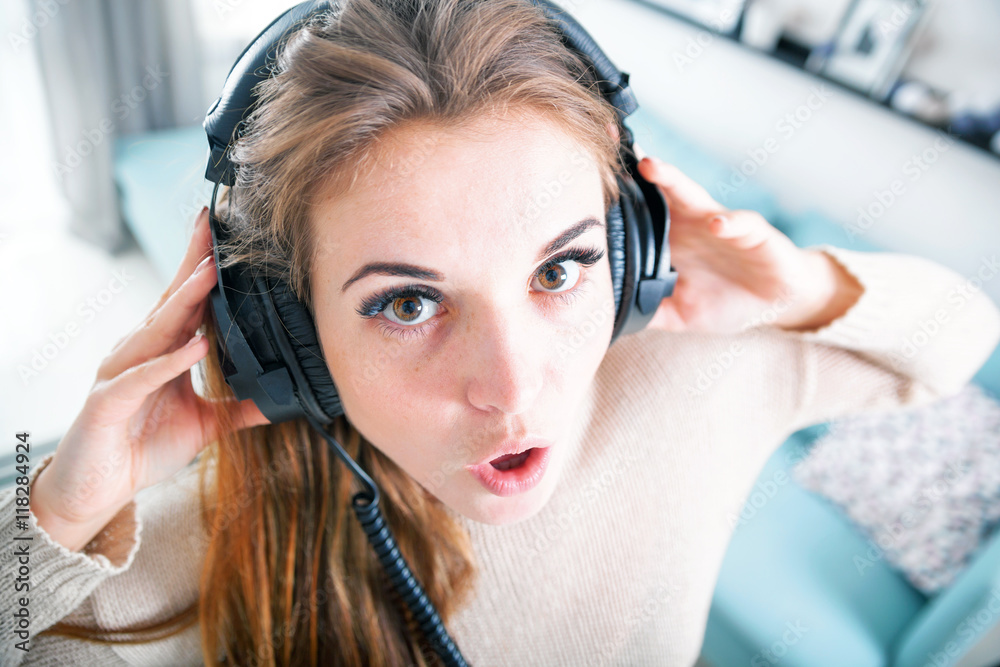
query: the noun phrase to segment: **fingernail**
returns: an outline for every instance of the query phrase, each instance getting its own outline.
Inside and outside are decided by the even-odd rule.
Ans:
[[[201,209],[200,215],[204,216],[207,211],[209,210],[208,207],[209,206],[203,206],[202,211]]]
[[[197,344],[200,340],[204,338],[204,334],[199,332],[186,343],[185,347],[191,347]]]
[[[729,225],[727,218],[723,216],[715,216],[712,220],[712,222],[719,221],[718,226],[718,231],[723,231],[727,229]]]
[[[203,259],[196,268],[196,273],[199,273],[205,270],[213,260],[215,256],[210,255]]]

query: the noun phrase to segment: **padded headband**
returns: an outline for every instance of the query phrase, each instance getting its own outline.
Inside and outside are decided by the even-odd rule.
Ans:
[[[318,12],[332,8],[329,0],[315,0],[296,5],[279,16],[242,52],[228,74],[222,93],[209,110],[203,125],[208,137],[211,153],[205,177],[210,181],[232,186],[235,182],[235,169],[229,158],[228,149],[236,138],[239,126],[252,109],[254,103],[253,86],[270,77],[270,64],[276,59],[278,50],[294,27]],[[621,119],[631,114],[639,107],[628,82],[629,74],[619,71],[582,26],[559,6],[547,0],[529,0],[543,8],[551,21],[559,28],[564,42],[588,58],[597,75],[599,88],[606,99],[618,109]],[[627,144],[631,146],[631,135]]]
[[[219,280],[211,295],[216,325],[223,334],[219,342],[224,374],[238,399],[252,398],[272,424],[307,414],[326,424],[343,412],[339,394],[327,367],[310,312],[282,281],[257,275],[258,267],[238,265],[218,270]],[[619,121],[621,155],[627,171],[617,175],[619,198],[607,213],[609,259],[615,303],[615,317],[611,343],[620,336],[645,328],[663,299],[671,294],[678,274],[669,265],[669,213],[661,191],[639,174],[630,130]],[[277,18],[244,50],[229,73],[222,93],[203,121],[212,154],[205,175],[216,183],[211,205],[212,235],[218,266],[220,242],[228,237],[215,216],[215,198],[220,185],[234,185],[237,171],[228,154],[255,102],[254,87],[272,74],[271,65],[288,36],[315,14],[335,8],[326,0],[313,0],[293,7]],[[594,67],[602,95],[615,105],[620,121],[639,107],[628,83],[629,75],[618,70],[581,26],[560,7],[547,0],[529,0],[542,9],[560,32],[562,41]]]

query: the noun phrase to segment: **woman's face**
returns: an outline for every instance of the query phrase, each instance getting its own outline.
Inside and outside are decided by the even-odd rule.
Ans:
[[[534,515],[547,502],[572,452],[567,437],[610,341],[615,314],[600,175],[592,156],[547,119],[536,115],[523,118],[484,116],[460,130],[416,123],[395,130],[381,143],[374,168],[341,194],[318,198],[310,221],[315,250],[311,276],[317,332],[348,419],[367,439],[452,510],[476,521],[492,524],[514,523]],[[532,488],[508,495],[495,494],[468,467],[492,459],[500,442],[536,437],[551,444],[545,473]]]

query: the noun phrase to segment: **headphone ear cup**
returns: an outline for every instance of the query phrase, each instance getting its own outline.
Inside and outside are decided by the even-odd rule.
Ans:
[[[620,300],[617,304],[615,323],[610,345],[625,333],[630,333],[635,329],[636,296],[639,267],[644,265],[645,249],[640,242],[635,209],[642,204],[636,199],[631,181],[625,176],[618,174],[619,197],[608,217],[609,241],[609,253],[613,254],[612,273],[617,298],[620,292]],[[614,230],[614,241],[615,247],[612,252],[612,230]]]
[[[331,375],[320,345],[313,318],[306,306],[296,296],[285,281],[268,277],[267,282],[273,304],[299,366],[307,382],[307,387],[298,387],[303,408],[308,410],[312,398],[326,416],[313,414],[322,424],[344,414],[338,391]]]
[[[613,204],[607,215],[607,230],[608,250],[615,304],[615,322],[620,319],[623,306],[622,294],[625,274],[625,231],[620,199]]]

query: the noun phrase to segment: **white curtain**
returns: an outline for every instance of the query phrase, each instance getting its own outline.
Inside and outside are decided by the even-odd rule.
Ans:
[[[126,244],[129,236],[120,215],[114,181],[114,140],[118,135],[199,123],[205,114],[199,45],[188,0],[28,0],[28,17],[21,33],[36,51],[51,125],[52,169],[70,208],[70,231],[108,251],[116,251]]]

